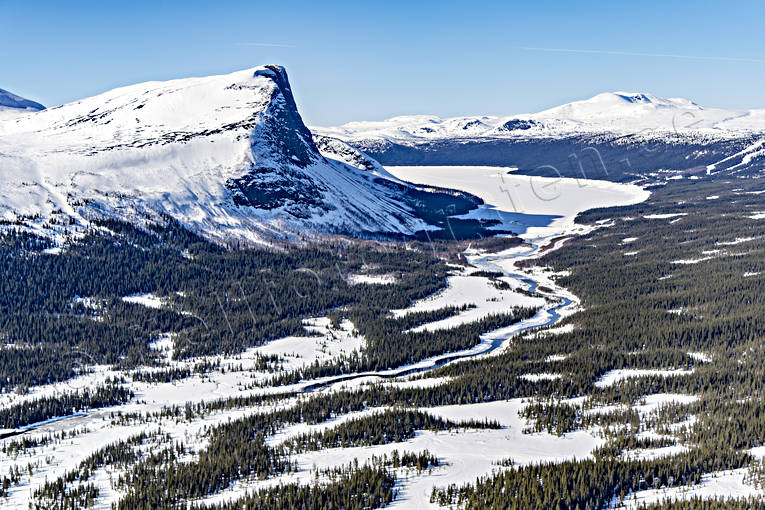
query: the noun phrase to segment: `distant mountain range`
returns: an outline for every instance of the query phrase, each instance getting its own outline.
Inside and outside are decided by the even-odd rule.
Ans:
[[[316,132],[348,140],[380,139],[415,143],[422,140],[488,138],[528,138],[546,136],[565,136],[600,133],[659,135],[669,132],[723,138],[737,137],[743,134],[765,133],[765,110],[727,110],[702,107],[686,99],[664,99],[650,94],[622,92],[607,92],[589,99],[570,103],[537,113],[508,116],[485,116],[442,118],[424,115],[394,117],[385,121],[353,122],[337,127],[314,127]]]
[[[765,135],[765,110],[728,110],[702,107],[686,99],[666,99],[643,93],[607,92],[586,100],[573,102],[537,113],[501,117],[489,116],[446,118],[419,115],[395,117],[384,121],[353,122],[337,127],[312,127],[314,132],[339,138],[376,158],[384,164],[471,165],[515,166],[522,172],[550,175],[582,176],[624,180],[692,173],[737,172],[757,173],[765,170],[765,149],[761,146]]]

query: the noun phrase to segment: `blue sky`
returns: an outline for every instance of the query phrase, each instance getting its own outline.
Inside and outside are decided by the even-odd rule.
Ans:
[[[765,107],[765,30],[765,2],[587,2],[478,2],[316,2],[268,1],[224,2],[167,1],[97,2],[48,2],[0,0],[0,87],[50,106],[93,95],[114,87],[144,81],[223,73],[267,63],[286,65],[302,114],[309,124],[332,125],[349,121],[382,119],[396,115],[429,113],[444,116],[532,112],[613,89],[646,92],[668,97],[686,97],[703,105],[733,108]]]

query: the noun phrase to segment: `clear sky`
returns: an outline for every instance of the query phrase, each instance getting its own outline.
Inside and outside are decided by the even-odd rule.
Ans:
[[[302,114],[309,124],[332,125],[354,120],[376,120],[404,114],[433,114],[443,116],[486,114],[499,115],[532,112],[606,91],[621,90],[647,92],[666,97],[687,97],[702,105],[732,108],[765,107],[765,2],[618,2],[474,1],[401,2],[250,0],[244,2],[148,1],[71,1],[63,2],[0,0],[0,87],[50,106],[90,96],[114,87],[144,81],[223,73],[268,63],[286,65]]]

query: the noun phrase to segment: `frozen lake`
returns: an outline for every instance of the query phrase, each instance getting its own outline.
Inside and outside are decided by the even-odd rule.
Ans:
[[[510,230],[526,237],[543,237],[555,232],[561,232],[569,229],[578,213],[592,208],[629,205],[641,202],[647,199],[649,192],[635,185],[598,180],[543,177],[513,174],[512,169],[504,167],[469,166],[389,166],[385,168],[399,179],[415,183],[456,189],[473,194],[484,200],[485,205],[460,217],[498,220],[502,223],[494,228]]]

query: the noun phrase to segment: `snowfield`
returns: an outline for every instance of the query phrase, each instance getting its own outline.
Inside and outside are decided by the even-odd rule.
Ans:
[[[157,309],[162,308],[163,304],[162,299],[158,297],[151,294],[137,294],[129,296],[124,296],[122,299],[123,301],[128,303],[141,305],[149,308],[153,308]]]
[[[677,500],[686,500],[696,497],[703,499],[712,499],[717,497],[732,498],[745,498],[751,496],[762,496],[762,491],[756,489],[753,485],[744,483],[744,479],[747,473],[747,469],[743,468],[735,470],[722,471],[703,475],[701,484],[695,485],[689,488],[685,487],[677,487],[661,489],[639,491],[626,498],[622,506],[614,506],[614,508],[637,509],[645,505],[661,502],[668,499]]]
[[[382,285],[393,284],[396,282],[396,278],[392,275],[366,275],[360,274],[358,275],[349,275],[348,278],[349,283],[353,285],[361,284],[376,285]]]
[[[716,243],[717,245],[722,246],[732,246],[751,241],[757,239],[756,237],[741,237],[735,239],[731,241],[721,241]]]
[[[420,451],[426,449],[437,454],[445,465],[401,481],[401,496],[389,507],[410,509],[427,508],[439,508],[429,502],[431,487],[474,481],[477,476],[487,474],[498,467],[497,462],[510,457],[519,465],[541,462],[558,462],[575,458],[587,458],[592,450],[602,444],[603,440],[587,432],[580,431],[560,437],[544,433],[536,434],[524,434],[523,430],[529,424],[517,414],[524,404],[520,398],[508,401],[501,401],[468,405],[447,406],[421,409],[431,414],[458,422],[470,419],[498,421],[504,428],[496,430],[465,430],[437,433],[426,431],[418,433],[416,437],[405,442],[378,446],[323,450],[299,455],[299,464],[307,469],[313,466],[320,468],[344,465],[356,458],[361,462],[374,456],[389,455],[394,450]]]
[[[529,296],[508,290],[501,290],[496,287],[489,278],[484,277],[459,275],[448,277],[448,287],[438,294],[419,301],[406,309],[392,311],[394,316],[400,317],[412,312],[433,311],[449,306],[457,306],[472,305],[476,306],[456,315],[439,321],[428,323],[412,329],[412,331],[431,331],[450,328],[469,322],[474,322],[490,315],[506,311],[514,306],[535,307],[540,307],[545,304],[543,299]],[[502,279],[514,289],[522,288],[522,283],[516,280]]]
[[[671,261],[672,264],[685,265],[691,265],[696,264],[710,260],[714,258],[713,256],[707,256],[691,259],[680,259]]]
[[[623,380],[634,377],[647,377],[652,376],[667,377],[687,375],[693,373],[693,370],[674,369],[670,370],[638,369],[617,369],[605,373],[594,385],[599,388],[605,388]]]
[[[555,380],[563,377],[559,374],[551,373],[537,373],[535,374],[525,374],[520,376],[521,379],[524,379],[532,382],[536,382],[550,380]]]

